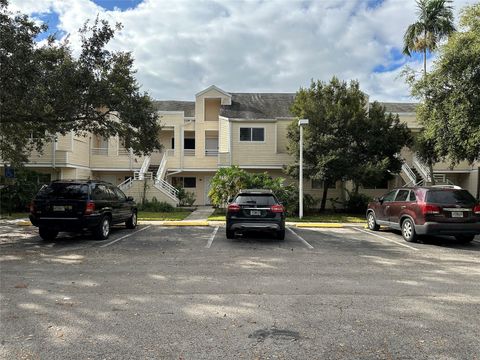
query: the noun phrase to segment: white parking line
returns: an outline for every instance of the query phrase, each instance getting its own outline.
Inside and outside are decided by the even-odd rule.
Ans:
[[[418,251],[420,249],[411,246],[388,238],[374,233],[370,231],[362,230],[364,229],[355,228],[355,230],[371,235],[388,241],[404,247]]]
[[[303,243],[307,246],[307,248],[311,249],[315,248],[311,245],[304,239],[294,231],[291,228],[287,227],[285,228],[287,229]]]
[[[212,234],[211,235],[207,244],[205,247],[208,248],[210,248],[217,233],[219,228],[219,226],[216,226]]]
[[[151,225],[149,225],[136,231],[128,234],[124,236],[110,242],[106,244],[100,246],[101,248],[109,246],[119,241],[129,237],[135,234],[145,230],[151,227]]]

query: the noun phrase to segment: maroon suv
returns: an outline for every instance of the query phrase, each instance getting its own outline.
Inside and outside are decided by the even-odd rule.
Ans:
[[[405,240],[409,242],[416,242],[418,235],[448,235],[455,236],[458,241],[469,242],[473,240],[476,235],[480,234],[480,206],[476,199],[466,190],[456,187],[433,187],[423,187],[401,188],[393,190],[381,197],[369,203],[366,215],[369,230],[378,230],[381,225],[400,230]]]

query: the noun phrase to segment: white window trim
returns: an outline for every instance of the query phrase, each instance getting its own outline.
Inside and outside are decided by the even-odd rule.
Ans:
[[[252,143],[259,144],[266,143],[266,134],[265,127],[261,126],[240,126],[239,129],[239,133],[238,138],[240,143]],[[247,140],[241,140],[241,130],[242,128],[257,129],[263,129],[264,139],[263,141]],[[250,138],[253,138],[253,132],[251,133],[252,137]]]

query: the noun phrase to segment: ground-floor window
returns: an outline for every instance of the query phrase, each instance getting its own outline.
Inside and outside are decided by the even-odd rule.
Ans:
[[[172,177],[172,185],[176,187],[189,188],[196,188],[196,177]]]

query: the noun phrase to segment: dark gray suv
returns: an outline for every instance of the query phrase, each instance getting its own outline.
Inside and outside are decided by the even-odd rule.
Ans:
[[[137,207],[133,199],[127,196],[115,186],[107,182],[91,180],[60,180],[43,187],[32,202],[30,206],[30,219],[33,225],[39,228],[39,233],[43,240],[54,240],[60,231],[75,232],[86,230],[92,230],[94,238],[103,240],[109,237],[111,224],[125,223],[127,228],[134,229],[137,224]]]
[[[249,189],[245,190],[241,190],[228,205],[226,219],[226,235],[228,239],[233,239],[236,233],[241,233],[249,231],[263,231],[275,233],[277,239],[282,240],[285,238],[285,210],[271,190],[259,189]]]

